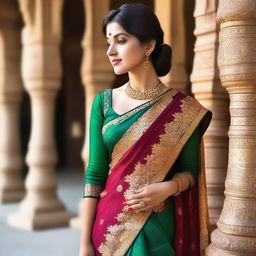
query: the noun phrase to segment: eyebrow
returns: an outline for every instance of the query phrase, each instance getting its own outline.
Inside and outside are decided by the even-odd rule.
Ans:
[[[113,36],[115,38],[120,35],[123,35],[128,36],[128,35],[122,32],[119,33]],[[106,39],[110,39],[107,37],[106,35]]]

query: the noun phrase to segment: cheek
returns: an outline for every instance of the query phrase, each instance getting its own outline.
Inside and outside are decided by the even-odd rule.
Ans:
[[[144,62],[145,58],[144,52],[142,48],[138,46],[134,46],[134,44],[130,44],[132,45],[126,45],[125,47],[121,47],[117,49],[118,54],[122,61],[120,64],[120,65],[113,66],[113,67],[115,74],[120,75],[126,73],[142,64]]]
[[[129,67],[134,66],[136,66],[142,63],[144,60],[145,59],[143,50],[139,47],[131,47],[126,51],[124,51],[123,55],[125,64],[129,66]]]

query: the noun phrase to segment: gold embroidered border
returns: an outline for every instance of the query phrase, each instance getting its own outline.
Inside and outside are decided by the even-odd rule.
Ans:
[[[181,111],[180,113],[175,113],[173,121],[165,124],[165,133],[160,136],[160,141],[152,146],[152,153],[145,158],[146,162],[145,164],[137,163],[133,173],[125,177],[125,181],[129,183],[129,188],[125,191],[124,196],[131,196],[141,185],[150,184],[156,182],[162,181],[179,154],[185,144],[193,132],[207,112],[200,104],[188,96],[182,100]],[[143,213],[139,213],[127,212],[125,206],[122,211],[116,218],[120,223],[108,227],[106,237],[106,241],[100,245],[99,250],[103,256],[119,256],[124,254],[132,243],[147,220],[151,213],[151,210]]]
[[[102,192],[103,188],[102,186],[96,184],[92,184],[86,183],[84,189],[84,196],[82,197],[95,197],[100,198],[100,193]]]
[[[125,114],[108,122],[108,123],[103,126],[102,130],[102,134],[104,134],[106,130],[109,126],[114,125],[120,123],[124,120],[128,118],[134,114],[147,107],[155,103],[160,100],[162,100],[160,99],[166,95],[161,96],[151,100],[148,102],[139,106]],[[174,91],[173,89],[170,91]],[[104,106],[105,108],[105,104],[104,102]],[[168,92],[167,94],[169,94]],[[109,102],[108,103],[109,105]]]
[[[112,158],[110,165],[110,169],[109,174],[111,173],[111,170],[119,160],[132,145],[136,142],[155,120],[168,105],[172,100],[172,99],[177,93],[176,89],[172,89],[172,90],[168,92],[145,113],[128,129],[124,135],[118,142],[115,146],[113,150],[111,158]]]
[[[109,108],[110,102],[110,96],[111,92],[109,91],[112,89],[107,89],[103,91],[103,97],[104,109],[103,107],[104,111],[103,109],[104,113],[104,116],[106,116],[106,114]]]

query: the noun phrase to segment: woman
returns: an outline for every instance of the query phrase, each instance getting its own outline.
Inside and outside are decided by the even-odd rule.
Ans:
[[[107,54],[113,67],[115,74],[123,74],[128,72],[129,82],[118,88],[105,90],[96,95],[92,108],[90,124],[90,151],[89,162],[85,176],[85,190],[83,202],[83,223],[80,250],[80,256],[104,255],[117,256],[144,256],[157,255],[198,256],[203,246],[202,240],[207,240],[207,234],[202,234],[207,228],[199,218],[199,202],[197,198],[198,187],[200,140],[209,123],[211,114],[193,99],[173,89],[168,88],[157,78],[168,73],[171,66],[171,48],[163,42],[163,32],[156,16],[147,6],[140,4],[126,4],[117,9],[111,11],[103,21],[103,28],[108,44]]]

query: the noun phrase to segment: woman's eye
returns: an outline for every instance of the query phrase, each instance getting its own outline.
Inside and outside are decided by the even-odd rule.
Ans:
[[[118,41],[117,42],[122,44],[123,43],[127,42],[126,41],[125,39],[118,39]]]
[[[106,45],[107,49],[110,45],[110,43],[107,42]]]

